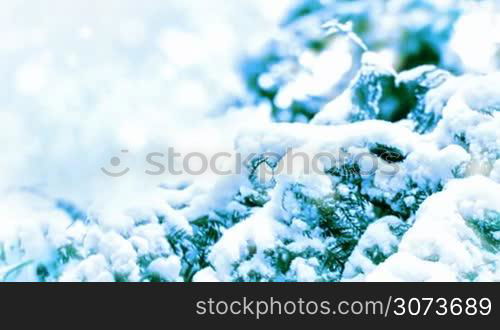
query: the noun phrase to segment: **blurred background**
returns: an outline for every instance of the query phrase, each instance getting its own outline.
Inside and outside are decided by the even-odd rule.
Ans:
[[[89,203],[103,190],[128,190],[113,188],[114,182],[103,181],[99,168],[109,163],[109,158],[122,149],[128,149],[137,155],[142,151],[163,150],[172,145],[188,145],[211,144],[219,138],[207,139],[200,127],[208,116],[223,112],[233,100],[244,95],[245,85],[238,72],[240,58],[257,53],[274,33],[289,1],[195,1],[165,1],[155,0],[144,3],[130,0],[80,1],[49,0],[33,2],[15,0],[0,2],[0,139],[2,154],[0,165],[0,191],[24,187],[52,197],[63,197],[78,203]],[[227,135],[227,146],[233,145]]]

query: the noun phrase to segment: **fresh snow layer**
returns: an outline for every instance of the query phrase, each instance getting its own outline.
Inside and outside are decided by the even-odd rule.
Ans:
[[[372,281],[464,281],[470,280],[485,281],[500,281],[500,256],[497,251],[490,249],[470,224],[471,219],[485,219],[485,212],[500,212],[500,185],[482,176],[474,176],[461,180],[450,181],[443,191],[428,198],[418,211],[415,222],[402,239],[397,252],[367,275],[365,280]]]

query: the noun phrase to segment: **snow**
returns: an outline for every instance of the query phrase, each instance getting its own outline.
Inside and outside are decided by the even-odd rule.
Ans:
[[[210,268],[204,268],[195,274],[193,278],[193,282],[219,282],[219,281],[216,276],[216,273]]]
[[[312,282],[316,280],[317,275],[315,270],[313,267],[318,265],[318,261],[314,259],[306,260],[302,258],[297,258],[292,261],[290,272],[291,271],[299,282]]]
[[[171,256],[167,258],[158,258],[151,262],[149,266],[148,265],[148,270],[152,273],[157,274],[163,279],[173,281],[178,280],[180,275],[181,265],[179,258],[176,256]]]
[[[0,280],[33,281],[307,281],[500,281],[499,252],[500,230],[500,75],[494,54],[498,53],[498,7],[490,2],[466,5],[453,0],[437,3],[425,0],[321,3],[321,10],[281,26],[279,22],[293,1],[200,2],[194,0],[171,2],[153,0],[147,7],[130,0],[71,2],[57,0],[32,4],[17,0],[4,3],[0,12],[0,72],[4,78],[0,90]],[[182,155],[195,152],[209,158],[226,153],[214,163],[222,175],[212,168],[200,175],[164,173],[147,175],[153,164],[144,161],[154,151],[163,162],[170,147]],[[428,47],[439,53],[440,61],[398,72],[419,45],[422,30],[429,34]],[[241,71],[242,59],[258,54],[277,59],[260,67],[252,88]],[[386,99],[387,88],[408,87],[418,106],[398,109],[396,97]],[[358,35],[356,21],[343,21],[342,17],[361,18],[370,28]],[[126,169],[126,174],[116,179],[101,171]],[[185,169],[182,159],[168,165]],[[257,88],[273,97],[259,95],[250,89]],[[268,54],[264,45],[275,35]],[[325,41],[312,48],[310,40]],[[349,174],[334,174],[347,168]],[[294,107],[305,108],[294,114]]]
[[[65,282],[85,281],[92,282],[110,282],[114,281],[113,275],[109,271],[107,262],[104,256],[100,255],[93,255],[74,266],[67,269],[60,277],[60,281]]]
[[[491,68],[495,66],[495,60],[496,44],[499,39],[497,32],[500,27],[498,24],[498,3],[494,2],[475,3],[468,4],[467,12],[457,22],[454,35],[450,43],[452,48],[456,50],[460,55],[461,59],[469,71],[480,73],[485,73],[491,71]]]
[[[349,116],[354,114],[359,111],[353,101],[356,92],[355,88],[357,83],[363,79],[376,75],[394,77],[397,75],[387,57],[377,53],[366,51],[368,52],[363,53],[361,60],[361,69],[351,84],[351,88],[346,89],[339,97],[330,102],[313,118],[312,123],[322,125],[333,125],[345,123],[349,121]],[[380,87],[376,85],[368,87],[381,92]],[[372,90],[371,93],[376,94]]]
[[[351,255],[346,265],[343,275],[343,280],[345,281],[355,278],[359,281],[364,274],[371,273],[377,266],[368,254],[370,249],[376,249],[375,251],[379,254],[384,256],[385,258],[393,254],[397,251],[400,240],[394,229],[400,227],[404,227],[405,225],[403,221],[393,216],[387,216],[377,220],[369,226],[359,241],[357,246]]]
[[[500,212],[500,185],[482,176],[473,176],[468,178],[449,182],[443,191],[435,194],[426,200],[417,213],[415,222],[402,239],[397,252],[367,276],[365,280],[374,281],[387,277],[391,280],[396,279],[402,281],[434,281],[439,280],[466,281],[470,280],[493,281],[498,281],[500,273],[498,269],[499,255],[484,248],[480,237],[468,224],[469,218],[483,218],[485,210]]]
[[[256,212],[247,219],[235,225],[226,231],[221,239],[212,247],[209,258],[213,266],[217,271],[217,277],[224,281],[230,280],[233,266],[233,264],[239,260],[246,254],[248,246],[257,246],[263,249],[274,247],[277,242],[277,236],[283,226],[274,221],[272,217],[272,204],[267,204],[269,205]]]

